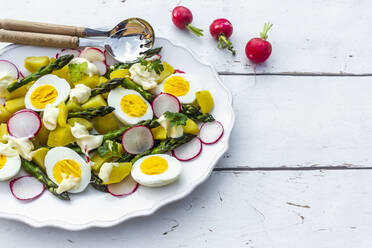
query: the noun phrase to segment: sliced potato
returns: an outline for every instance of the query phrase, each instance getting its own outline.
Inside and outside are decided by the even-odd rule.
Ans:
[[[119,69],[117,70],[116,70],[110,73],[110,79],[119,78],[129,77],[130,75],[129,70],[127,69]]]
[[[82,125],[89,131],[91,131],[93,128],[93,126],[91,122],[83,118],[72,118],[68,119],[68,124],[73,127],[76,124],[74,123],[78,123]]]
[[[48,138],[47,145],[51,147],[64,146],[65,146],[75,141],[75,137],[72,134],[70,125],[67,124],[65,127],[62,127],[58,126],[55,130],[51,131],[50,132]]]
[[[197,135],[199,133],[199,129],[197,124],[192,120],[191,119],[187,119],[186,124],[187,125],[182,126],[183,130],[184,133],[189,134]]]
[[[40,56],[38,57],[32,56],[28,57],[26,57],[24,62],[24,66],[29,72],[33,73],[39,70],[40,68],[49,64],[49,57],[47,56]]]
[[[96,131],[101,134],[104,134],[114,130],[118,129],[118,124],[116,120],[116,119],[112,113],[111,113],[101,117],[95,117],[93,120],[93,125]]]
[[[157,126],[159,127],[152,128],[151,131],[153,135],[154,139],[159,140],[165,140],[167,137],[167,133],[165,129],[161,126]]]
[[[13,113],[11,113],[7,110],[6,109],[3,105],[0,104],[0,122],[2,123],[6,123],[12,114]]]
[[[204,114],[208,113],[213,109],[214,103],[213,98],[209,91],[207,90],[202,90],[204,91],[199,91],[195,93],[196,99],[197,102],[200,107],[201,112]]]
[[[89,108],[97,108],[101,106],[107,106],[107,104],[105,100],[102,96],[103,95],[96,95],[98,96],[91,97],[87,102],[80,106],[85,110]]]
[[[24,97],[21,97],[17,98],[6,101],[5,105],[5,109],[10,113],[12,114],[19,110],[23,109],[25,108],[25,104]]]
[[[66,105],[65,102],[62,101],[59,105],[58,107],[59,111],[58,117],[57,120],[58,125],[62,127],[65,127],[66,125],[68,113],[68,110]]]
[[[42,147],[32,152],[32,161],[37,165],[45,172],[46,170],[45,166],[44,161],[46,155],[49,150],[49,149],[45,147]]]

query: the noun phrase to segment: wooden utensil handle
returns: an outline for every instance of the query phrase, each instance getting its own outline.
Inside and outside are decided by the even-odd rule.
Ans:
[[[84,27],[77,27],[65,25],[52,24],[26,21],[10,19],[4,19],[0,21],[0,26],[2,29],[18,31],[34,32],[38,33],[57,34],[73,36],[81,37],[85,37],[86,33]]]
[[[26,45],[43,46],[49,47],[70,48],[77,48],[79,41],[78,37],[62,35],[50,34],[35,33],[15,31],[0,30],[0,42],[6,42],[22,44]]]

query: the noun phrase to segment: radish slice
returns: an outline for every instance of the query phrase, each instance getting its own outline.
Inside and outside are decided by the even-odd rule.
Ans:
[[[105,59],[105,63],[106,61],[107,66],[111,66],[119,62],[116,60],[105,50],[104,53]]]
[[[154,139],[151,131],[148,127],[144,126],[134,126],[129,129],[123,133],[122,138],[122,145],[125,151],[130,154],[138,154],[142,153],[147,150],[152,148],[154,144]]]
[[[34,111],[26,109],[24,109],[14,113],[9,119],[7,123],[7,126],[9,134],[15,137],[20,138],[24,137],[31,138],[35,136],[39,131],[41,127],[41,122],[40,118]]]
[[[134,180],[131,175],[129,175],[122,181],[118,183],[113,184],[109,184],[107,187],[110,194],[117,197],[126,196],[131,194],[135,192],[138,188],[139,184],[135,181]]]
[[[168,111],[171,112],[180,112],[181,110],[181,104],[177,97],[167,93],[161,93],[153,100],[152,105],[153,111],[156,117],[159,118],[164,113]]]
[[[74,58],[79,57],[79,56],[81,52],[79,50],[75,49],[62,49],[61,52],[57,53],[56,56],[57,60],[60,56],[62,56],[70,54],[74,55]]]
[[[92,47],[87,47],[81,52],[80,57],[83,58],[84,58],[91,62],[97,61],[104,62],[105,60],[105,56],[104,54],[100,49]]]
[[[172,151],[172,155],[181,161],[189,161],[195,158],[201,154],[202,150],[202,144],[201,140],[197,137],[196,137],[189,142],[179,147]]]
[[[175,69],[173,74],[178,73],[186,73],[184,71],[177,69]]]
[[[6,72],[12,75],[15,79],[19,79],[20,74],[18,69],[16,65],[11,62],[7,60],[0,60],[0,72]]]
[[[157,54],[153,55],[153,56],[146,59],[148,61],[152,61],[160,59],[159,60],[161,59],[161,55]]]
[[[42,194],[45,190],[45,186],[32,176],[28,175],[24,176],[22,176],[11,180],[9,184],[11,192],[14,197],[19,200],[29,200],[27,201],[33,200],[41,196]]]
[[[217,142],[223,135],[224,131],[223,125],[219,122],[218,121],[215,121],[211,122],[203,123],[200,129],[199,137],[202,143],[207,144],[213,144]]]
[[[2,97],[0,97],[0,104],[4,106],[6,102],[6,98]]]
[[[91,62],[95,65],[96,65],[97,68],[99,72],[100,77],[101,76],[105,74],[107,70],[107,66],[105,62],[97,61],[95,61]]]

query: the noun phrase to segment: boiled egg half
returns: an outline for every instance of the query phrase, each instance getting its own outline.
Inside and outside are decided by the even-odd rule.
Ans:
[[[49,74],[44,76],[40,78],[30,87],[25,96],[25,104],[26,108],[31,109],[35,111],[43,111],[46,105],[51,104],[54,106],[58,106],[61,102],[66,100],[68,98],[70,91],[70,86],[68,82],[64,79],[60,78],[57,76]]]
[[[171,156],[164,154],[158,154],[156,155],[151,155],[143,157],[135,162],[132,168],[131,174],[133,179],[140,184],[144,186],[153,187],[158,187],[166,185],[176,181],[179,177],[182,171],[182,165],[178,160]]]
[[[21,166],[21,160],[19,155],[13,156],[6,156],[1,154],[0,157],[0,181],[2,181],[10,179],[17,175],[19,173]]]
[[[153,118],[153,113],[152,108],[148,102],[137,92],[133,90],[125,89],[120,87],[113,90],[111,90],[108,96],[108,105],[115,108],[114,114],[121,122],[125,124],[132,125],[144,120],[148,120]]]
[[[91,171],[90,167],[79,154],[72,150],[68,148],[64,147],[55,147],[48,151],[45,157],[44,163],[45,165],[47,174],[50,179],[60,187],[62,183],[66,184],[67,191],[71,193],[78,193],[84,190],[88,185],[90,181],[91,175]],[[70,182],[66,181],[70,179]]]

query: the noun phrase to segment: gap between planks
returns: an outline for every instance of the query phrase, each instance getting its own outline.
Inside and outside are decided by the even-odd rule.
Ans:
[[[371,77],[372,73],[346,73],[340,72],[341,73],[320,72],[277,72],[269,73],[271,72],[265,73],[259,73],[249,72],[245,73],[233,72],[227,72],[221,71],[217,73],[221,76],[299,76],[320,77]]]
[[[214,168],[213,171],[218,172],[235,172],[256,171],[300,171],[321,170],[372,170],[372,167],[358,167],[338,166],[318,166],[316,167],[254,167],[256,168],[250,167],[232,167],[218,168]]]

